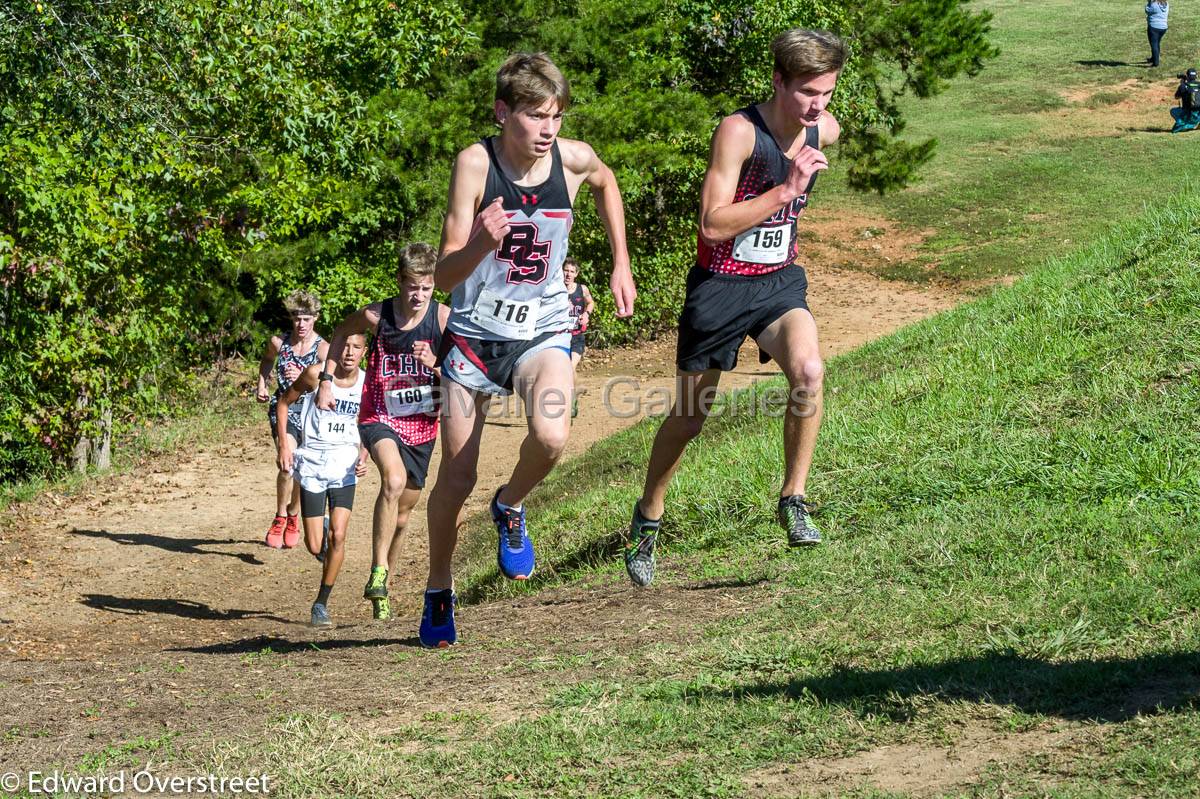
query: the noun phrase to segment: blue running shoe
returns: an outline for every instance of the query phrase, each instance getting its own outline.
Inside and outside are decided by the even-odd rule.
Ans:
[[[491,504],[491,513],[499,534],[498,551],[498,565],[501,572],[508,579],[521,580],[528,579],[533,573],[535,566],[535,555],[532,542],[526,531],[524,510],[502,510],[498,503],[498,496],[503,487],[496,492]]]
[[[310,626],[315,627],[332,627],[333,624],[325,604],[318,602],[313,604],[311,609]]]
[[[451,589],[445,589],[438,591],[426,591],[424,597],[424,608],[419,630],[419,638],[422,645],[428,648],[446,648],[456,643],[456,631],[454,617],[455,595]]]

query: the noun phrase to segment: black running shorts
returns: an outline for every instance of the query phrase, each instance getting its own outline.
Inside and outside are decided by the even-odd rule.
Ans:
[[[374,456],[375,447],[380,441],[391,440],[395,443],[405,467],[409,483],[418,488],[424,488],[428,473],[430,461],[436,440],[431,440],[421,445],[409,445],[402,442],[396,432],[386,424],[379,421],[364,425],[359,425],[360,440]]]
[[[585,336],[582,332],[577,334],[573,334],[571,338],[570,349],[571,353],[578,353],[581,357],[585,351]]]
[[[355,491],[355,484],[346,486],[329,488],[325,491],[319,492],[309,492],[301,487],[301,514],[304,519],[322,517],[325,513],[327,499],[330,510],[341,507],[352,510]]]
[[[293,439],[297,443],[302,440],[302,434],[299,425],[295,423],[290,414],[286,424],[286,431]],[[278,433],[275,421],[269,418],[270,430],[273,439],[278,440]]]
[[[747,335],[756,339],[769,325],[794,308],[806,309],[807,278],[803,267],[793,265],[762,276],[749,276],[718,274],[696,265],[688,274],[685,301],[679,319],[677,366],[682,372],[701,372],[711,369],[730,371],[736,366],[738,352]],[[771,358],[760,350],[760,361],[765,364]]]

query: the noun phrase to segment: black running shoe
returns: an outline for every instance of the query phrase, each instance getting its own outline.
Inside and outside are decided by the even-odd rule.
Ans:
[[[779,522],[787,533],[789,547],[813,546],[820,543],[822,539],[820,531],[812,522],[811,515],[814,506],[807,502],[803,495],[795,495],[780,498],[778,508]]]
[[[656,565],[654,554],[657,536],[661,526],[661,520],[650,520],[645,518],[640,511],[639,503],[635,502],[635,505],[628,538],[625,545],[624,556],[627,573],[634,584],[640,587],[645,587],[650,585],[655,575]]]

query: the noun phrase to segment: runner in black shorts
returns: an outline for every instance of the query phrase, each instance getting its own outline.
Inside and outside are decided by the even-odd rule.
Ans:
[[[578,260],[568,255],[563,264],[563,274],[570,304],[570,313],[572,321],[570,348],[570,356],[573,369],[577,369],[585,351],[585,336],[591,314],[594,309],[594,302],[590,291],[585,284],[578,282],[579,268]],[[571,415],[573,419],[578,413],[578,394],[574,393],[572,401]]]
[[[497,534],[497,566],[508,579],[529,579],[537,562],[527,527],[524,500],[560,459],[569,436],[570,420],[564,410],[574,383],[570,359],[570,315],[562,267],[574,218],[573,202],[585,183],[609,238],[613,259],[611,286],[618,317],[631,316],[636,295],[625,239],[624,213],[616,178],[588,144],[557,136],[571,95],[563,73],[543,54],[512,55],[498,70],[494,108],[501,132],[462,149],[454,164],[436,279],[438,287],[452,292],[443,373],[442,458],[428,505],[430,545],[429,601],[418,634],[426,646],[448,646],[456,641],[452,563],[463,506],[475,485],[485,406],[493,396],[518,393],[525,407],[528,432],[518,451],[511,453],[511,477],[492,494],[491,511]]]
[[[362,595],[373,603],[373,618],[383,620],[391,617],[388,583],[389,575],[394,574],[408,520],[425,484],[438,429],[436,353],[439,349],[450,309],[432,299],[436,254],[431,246],[415,242],[402,249],[398,273],[399,295],[361,308],[346,319],[334,334],[330,350],[334,352],[346,336],[366,329],[373,334],[366,364],[366,377],[358,420],[360,437],[379,470],[381,483],[373,515],[372,568]],[[331,386],[325,381],[318,392],[317,405],[322,408],[332,402]]]
[[[803,268],[794,263],[798,254],[796,223],[805,208],[818,172],[829,166],[820,149],[836,141],[840,128],[835,118],[825,110],[847,56],[845,43],[829,32],[794,29],[778,35],[770,46],[774,56],[773,97],[765,103],[749,106],[722,120],[714,134],[708,170],[702,190],[697,264],[689,274],[678,339],[678,386],[676,404],[659,429],[651,452],[643,495],[635,507],[625,554],[626,568],[635,585],[649,585],[655,573],[654,548],[669,484],[688,442],[699,434],[712,403],[721,372],[735,367],[738,349],[748,335],[757,341],[762,362],[775,358],[791,386],[784,426],[785,474],[777,513],[792,546],[818,544],[821,535],[810,519],[804,490],[821,420],[823,367],[819,352],[816,327],[806,303],[807,282]]]
[[[260,365],[256,397],[259,402],[268,403],[268,417],[272,437],[278,442],[276,406],[280,397],[308,366],[326,359],[329,344],[315,332],[314,326],[320,309],[320,301],[308,291],[298,290],[290,294],[283,303],[292,321],[292,331],[271,337]],[[299,488],[288,473],[281,470],[277,474],[276,514],[265,537],[266,545],[275,549],[295,547],[300,537],[300,499]],[[284,432],[294,450],[301,437],[299,404],[295,403],[287,416]],[[273,395],[267,385],[273,372],[278,385]]]

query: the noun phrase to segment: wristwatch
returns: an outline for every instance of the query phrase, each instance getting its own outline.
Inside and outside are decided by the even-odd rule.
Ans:
[[[334,379],[332,374],[331,374],[323,370],[319,373],[318,380],[319,383],[325,381],[331,381]]]

